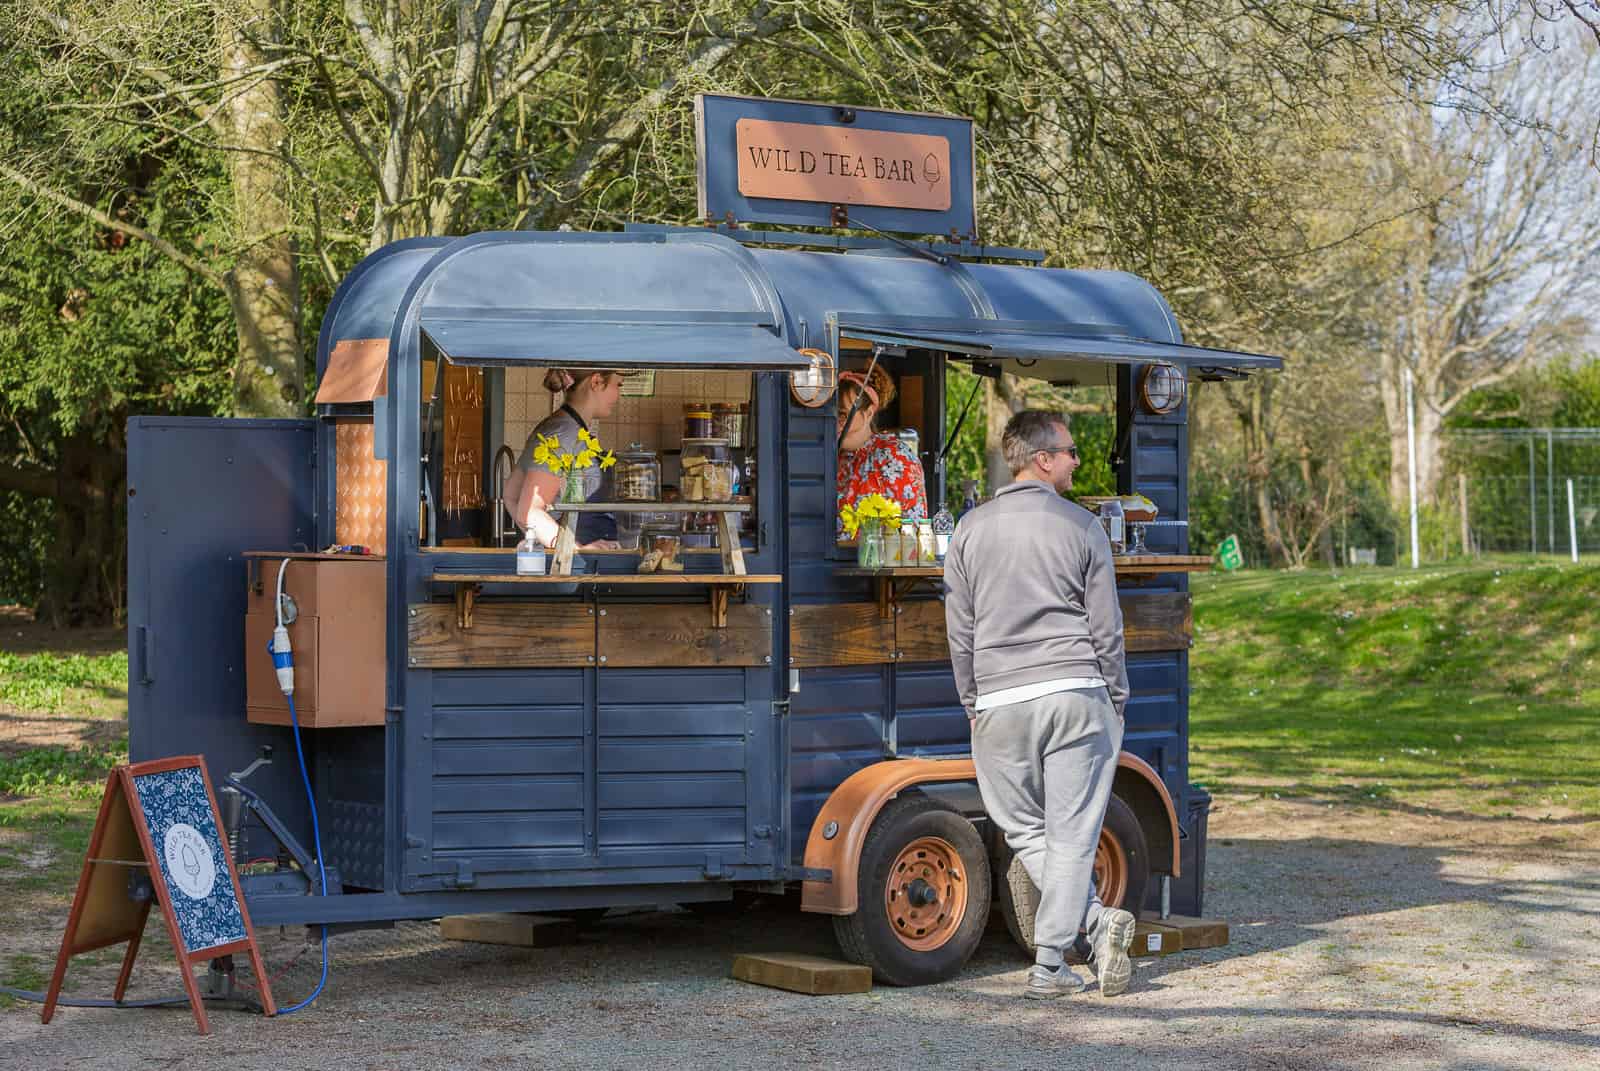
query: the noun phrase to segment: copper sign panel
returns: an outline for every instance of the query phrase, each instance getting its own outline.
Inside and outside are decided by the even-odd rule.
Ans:
[[[747,197],[944,211],[951,208],[949,140],[940,136],[741,118],[736,124],[739,193]]]

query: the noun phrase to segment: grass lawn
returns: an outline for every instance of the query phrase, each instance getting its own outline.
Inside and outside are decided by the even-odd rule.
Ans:
[[[1197,577],[1193,583],[1196,635],[1192,656],[1191,769],[1194,779],[1226,791],[1315,797],[1380,806],[1531,817],[1600,813],[1600,566],[1507,560],[1420,569],[1384,568],[1341,572],[1258,573]]]

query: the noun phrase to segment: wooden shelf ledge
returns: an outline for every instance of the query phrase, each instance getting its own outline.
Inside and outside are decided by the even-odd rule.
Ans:
[[[784,577],[774,574],[588,574],[565,576],[477,573],[434,573],[431,582],[453,584],[458,626],[461,630],[471,630],[476,599],[484,583],[504,583],[534,586],[555,585],[597,586],[604,585],[644,585],[703,586],[708,588],[712,627],[723,628],[727,626],[727,609],[730,596],[752,584],[764,585],[781,584]]]

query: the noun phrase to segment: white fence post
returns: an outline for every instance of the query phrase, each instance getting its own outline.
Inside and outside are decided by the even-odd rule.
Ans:
[[[1577,563],[1579,559],[1579,554],[1575,516],[1574,489],[1573,479],[1569,477],[1566,482],[1567,501],[1569,518],[1569,539],[1572,563]]]

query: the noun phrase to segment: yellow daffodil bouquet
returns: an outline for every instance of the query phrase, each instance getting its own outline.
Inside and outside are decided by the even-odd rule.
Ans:
[[[873,493],[862,497],[853,504],[847,504],[840,509],[840,518],[846,537],[853,539],[864,525],[873,524],[884,530],[892,530],[898,526],[901,515],[901,508],[899,503],[880,494]]]
[[[580,449],[575,453],[563,451],[558,437],[540,434],[538,443],[533,452],[533,462],[544,466],[554,474],[562,477],[566,484],[563,498],[581,498],[581,488],[574,488],[575,477],[580,477],[582,472],[597,464],[603,470],[610,469],[616,462],[614,452],[603,448],[599,440],[586,429],[580,428],[578,434]]]

